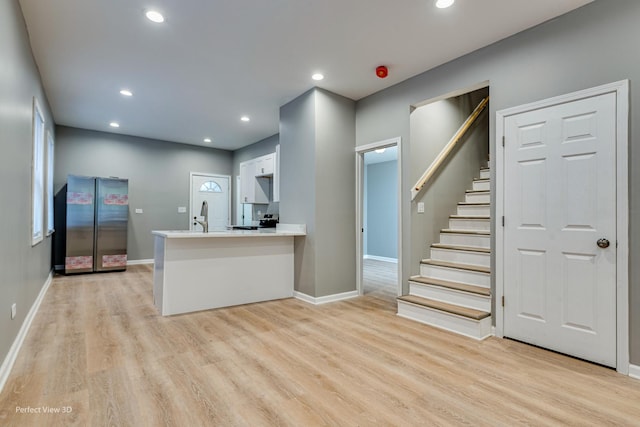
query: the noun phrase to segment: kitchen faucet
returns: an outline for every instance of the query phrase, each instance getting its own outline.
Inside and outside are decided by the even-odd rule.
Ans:
[[[200,224],[203,228],[203,233],[208,233],[208,204],[206,200],[202,202],[202,205],[200,215],[204,217],[202,221],[198,220],[197,217],[194,217],[194,226],[196,222],[197,223]]]

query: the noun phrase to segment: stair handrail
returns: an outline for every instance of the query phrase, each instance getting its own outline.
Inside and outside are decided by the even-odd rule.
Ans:
[[[416,183],[411,191],[411,200],[413,201],[425,185],[435,173],[439,169],[453,149],[460,140],[486,107],[489,101],[489,96],[488,96],[482,100],[449,141]]]

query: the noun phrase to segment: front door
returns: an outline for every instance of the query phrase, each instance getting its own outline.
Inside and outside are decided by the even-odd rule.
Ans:
[[[190,229],[201,231],[203,226],[194,221],[194,217],[202,221],[201,211],[202,203],[206,200],[208,204],[208,222],[210,231],[221,230],[225,229],[230,223],[230,176],[191,173],[191,204]]]
[[[612,367],[616,365],[616,93],[608,93],[516,114],[505,118],[504,197],[505,226],[504,231],[504,335],[513,338]]]

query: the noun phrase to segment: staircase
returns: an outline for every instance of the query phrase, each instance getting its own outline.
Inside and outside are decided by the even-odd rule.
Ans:
[[[480,340],[491,335],[490,255],[490,193],[489,168],[481,168],[480,177],[474,180],[472,189],[466,192],[465,201],[458,204],[456,215],[450,216],[448,229],[441,230],[439,243],[431,245],[431,259],[421,260],[420,275],[411,277],[409,281],[409,295],[398,297],[398,315],[410,319],[454,332]]]

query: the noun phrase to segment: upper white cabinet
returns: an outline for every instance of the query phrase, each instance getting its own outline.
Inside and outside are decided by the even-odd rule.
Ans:
[[[240,163],[240,199],[241,203],[267,204],[271,201],[279,202],[279,145],[276,145],[276,152]]]
[[[266,178],[260,178],[256,177],[256,164],[255,160],[240,163],[240,193],[241,203],[246,203],[265,204],[269,203],[269,180]]]
[[[255,159],[255,176],[271,176],[274,174],[275,164],[275,152],[267,155],[259,157]]]
[[[275,164],[273,176],[273,202],[280,202],[280,193],[279,189],[280,185],[280,144],[276,145],[275,160]]]

